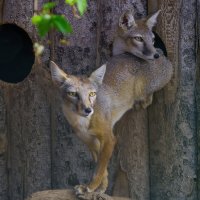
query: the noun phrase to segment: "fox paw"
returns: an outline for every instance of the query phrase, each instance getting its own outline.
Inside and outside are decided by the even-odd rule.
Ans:
[[[76,196],[83,195],[83,194],[93,192],[85,185],[78,185],[74,187]]]
[[[94,191],[100,194],[104,194],[107,188],[108,187],[106,187],[102,185],[100,186]]]
[[[102,194],[97,192],[93,192],[91,193],[86,193],[78,196],[77,195],[78,199],[83,200],[113,200],[111,197],[105,194]]]

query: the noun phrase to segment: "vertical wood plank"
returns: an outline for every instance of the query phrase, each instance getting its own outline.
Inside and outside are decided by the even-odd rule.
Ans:
[[[151,199],[157,200],[160,199],[166,200],[171,199],[197,199],[196,168],[197,163],[196,130],[196,117],[194,93],[195,89],[196,64],[195,55],[196,50],[195,41],[195,28],[196,6],[195,1],[176,1],[168,0],[166,1],[159,1],[159,6],[162,10],[160,22],[158,28],[159,32],[167,47],[169,58],[172,62],[174,67],[174,77],[171,83],[163,90],[155,94],[153,104],[148,110],[149,122],[150,146],[150,160],[151,182]]]
[[[2,23],[3,19],[3,8],[4,0],[1,0],[0,3],[0,25]]]
[[[41,96],[45,92],[39,90],[39,86],[35,82],[35,77],[31,81],[29,76],[29,80],[25,81],[17,86],[7,88],[7,99],[9,99],[7,108],[9,113],[7,117],[9,121],[9,191],[10,199],[24,199],[30,194],[36,191],[40,190],[49,189],[51,186],[51,176],[50,171],[51,167],[50,162],[50,152],[49,129],[50,125],[48,123],[49,118],[47,118],[49,110],[47,105],[45,105],[45,97]]]
[[[51,182],[50,137],[50,108],[45,90],[41,86],[41,81],[38,77],[36,69],[42,67],[35,63],[31,74],[22,82],[15,85],[6,85],[6,95],[7,103],[6,101],[7,112],[9,143],[9,199],[12,200],[22,200],[32,193],[39,190],[49,189],[51,186]],[[3,22],[8,23],[14,23],[25,30],[29,34],[32,39],[36,39],[36,33],[30,21],[31,17],[33,14],[33,1],[19,1],[9,0],[4,3]],[[49,52],[46,48],[43,59],[44,64],[49,58]]]
[[[7,137],[6,116],[6,109],[4,95],[4,91],[3,84],[0,80],[0,199],[7,200],[8,200],[8,186],[7,159],[8,154],[7,144]],[[2,0],[0,2],[0,24],[2,23],[3,17],[3,9],[4,1]]]
[[[196,96],[197,114],[197,131],[198,153],[197,151],[198,155],[197,172],[198,177],[197,178],[197,182],[198,200],[200,197],[200,0],[197,0],[197,18],[196,22],[197,34],[197,42],[196,40],[197,48],[197,71],[196,92]]]
[[[119,157],[121,169],[126,172],[128,181],[130,196],[133,199],[142,199],[146,200],[150,199],[149,176],[149,155],[148,148],[149,150],[148,139],[148,128],[147,113],[145,109],[141,111],[130,111],[126,113],[118,123],[116,127],[119,149]],[[126,188],[123,189],[126,190]]]
[[[7,164],[7,135],[6,118],[6,109],[4,95],[4,91],[2,86],[0,86],[0,199],[4,200],[8,200],[8,183]]]

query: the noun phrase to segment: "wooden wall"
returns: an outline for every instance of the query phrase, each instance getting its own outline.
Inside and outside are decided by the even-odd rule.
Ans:
[[[151,195],[152,199],[197,199],[197,131],[197,115],[196,111],[198,102],[195,99],[195,90],[197,63],[196,62],[197,55],[196,50],[196,17],[197,1],[171,1],[169,0],[164,2],[158,0],[158,6],[165,11],[161,15],[161,26],[158,26],[158,31],[166,42],[169,55],[174,64],[174,77],[171,83],[163,90],[157,93],[155,96],[153,105],[148,109],[149,117],[150,154],[151,188]]]
[[[164,1],[158,0],[125,0],[112,0],[108,1],[102,0],[89,0],[89,9],[82,19],[76,20],[67,10],[61,2],[56,10],[59,14],[64,11],[74,27],[74,32],[70,37],[70,46],[59,45],[60,34],[49,37],[53,42],[52,48],[47,46],[41,63],[36,62],[32,71],[28,78],[19,84],[11,85],[0,81],[0,200],[22,200],[35,191],[57,188],[72,188],[75,184],[89,182],[95,166],[87,149],[76,137],[61,112],[59,95],[51,84],[48,67],[49,60],[54,60],[65,70],[69,73],[78,74],[89,74],[107,60],[111,55],[111,47],[119,16],[127,8],[135,8],[137,16],[143,16],[159,8],[162,10],[157,31],[165,41],[170,59],[174,66],[174,77],[170,84],[163,90],[155,94],[153,104],[146,110],[128,112],[116,126],[116,132],[119,142],[110,164],[110,184],[108,192],[116,195],[129,196],[135,200],[184,200],[197,200],[198,182],[197,172],[198,168],[197,145],[199,130],[198,124],[199,104],[199,80],[197,62],[197,28],[196,24],[197,14],[197,0],[168,0]],[[37,39],[36,33],[30,22],[30,18],[33,14],[33,1],[27,0],[21,1],[8,0],[0,2],[0,17],[1,23],[15,23],[28,32],[34,43]]]

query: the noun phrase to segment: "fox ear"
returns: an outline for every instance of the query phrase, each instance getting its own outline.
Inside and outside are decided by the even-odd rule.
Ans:
[[[134,18],[133,13],[131,10],[127,10],[129,11],[124,12],[121,16],[119,20],[119,28],[120,26],[123,30],[127,30],[134,26],[138,26],[137,25]]]
[[[64,83],[67,77],[66,78],[66,73],[62,70],[52,61],[50,63],[50,67],[52,79],[59,87]]]
[[[103,65],[96,70],[90,75],[89,79],[91,82],[95,82],[97,85],[101,85],[103,81],[104,76],[106,71],[106,64]]]
[[[155,26],[157,22],[157,18],[161,10],[158,10],[157,12],[153,14],[150,18],[147,19],[146,24],[150,30]]]

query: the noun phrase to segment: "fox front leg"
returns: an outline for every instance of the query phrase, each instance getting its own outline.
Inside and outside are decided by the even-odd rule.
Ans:
[[[102,181],[100,185],[97,189],[96,192],[97,190],[97,192],[102,194],[103,192],[104,194],[108,186],[108,173],[107,168],[104,173],[104,175]]]
[[[100,192],[104,192],[106,189],[108,184],[107,177],[107,167],[111,156],[116,142],[116,140],[113,134],[112,133],[108,135],[106,134],[107,137],[102,139],[100,137],[99,139],[101,146],[101,150],[98,157],[97,168],[96,173],[91,182],[86,186],[81,186],[83,185],[77,186],[75,188],[76,195],[84,195],[84,193],[87,193],[94,192],[99,186]]]
[[[86,141],[85,142],[85,143],[89,149],[94,161],[97,163],[100,150],[100,144],[99,140],[95,137],[91,137]],[[87,186],[85,185],[78,185],[74,187],[76,196],[79,196],[89,192]]]
[[[91,182],[87,187],[88,188],[88,192],[92,192],[96,190],[102,183],[103,185],[103,181],[107,179],[104,179],[106,176],[108,164],[110,159],[112,155],[113,150],[116,142],[116,140],[112,132],[110,135],[107,135],[106,133],[106,138],[104,138],[104,142],[100,143],[102,144],[102,148],[100,153],[99,156],[97,165],[97,169],[96,174]],[[106,185],[107,188],[107,183],[105,183]],[[104,190],[106,189],[105,187]]]

